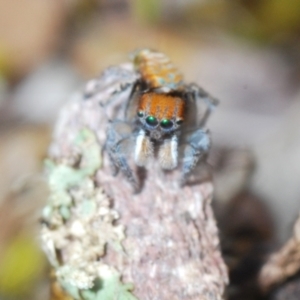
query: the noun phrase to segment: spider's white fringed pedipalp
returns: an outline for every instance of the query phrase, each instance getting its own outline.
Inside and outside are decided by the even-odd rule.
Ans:
[[[158,158],[161,168],[167,170],[172,170],[176,168],[178,164],[178,138],[175,134],[171,139],[168,139],[164,140],[163,144],[159,147],[158,154]]]
[[[144,130],[140,130],[136,138],[135,151],[134,155],[135,154],[134,158],[137,165],[141,167],[146,166],[147,163],[149,158],[153,156],[154,151],[153,146],[153,144],[148,136],[147,137]]]

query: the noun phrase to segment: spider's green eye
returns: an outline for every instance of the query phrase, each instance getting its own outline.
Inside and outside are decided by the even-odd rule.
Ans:
[[[138,117],[143,117],[144,115],[143,111],[138,111],[137,114]]]
[[[163,119],[160,123],[161,127],[165,129],[169,129],[173,127],[173,123],[172,121],[167,119]]]
[[[146,119],[146,123],[151,126],[156,126],[158,123],[157,119],[153,116],[148,116]]]

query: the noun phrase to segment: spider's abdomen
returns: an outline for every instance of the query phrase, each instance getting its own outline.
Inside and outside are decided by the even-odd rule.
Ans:
[[[144,49],[135,53],[133,58],[136,69],[140,73],[142,78],[147,84],[151,89],[158,89],[164,92],[168,92],[174,90],[178,90],[182,88],[183,84],[183,77],[177,68],[173,65],[168,57],[162,53],[158,52],[148,49]]]

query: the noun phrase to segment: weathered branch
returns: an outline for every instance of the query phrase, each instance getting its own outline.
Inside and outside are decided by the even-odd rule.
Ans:
[[[133,194],[132,187],[122,175],[112,176],[107,155],[103,150],[105,141],[105,132],[108,120],[120,117],[124,100],[128,96],[130,91],[115,93],[125,81],[136,79],[132,66],[129,64],[107,70],[103,76],[88,83],[85,95],[79,95],[62,110],[58,121],[49,155],[50,159],[47,169],[51,193],[43,215],[44,223],[41,236],[44,248],[55,271],[58,281],[76,299],[165,299],[169,300],[196,299],[214,300],[221,299],[228,280],[226,267],[220,254],[218,232],[211,205],[213,187],[210,181],[181,188],[178,183],[179,171],[163,172],[154,159],[144,173],[136,176],[145,178],[140,194]]]
[[[294,230],[293,235],[285,244],[280,250],[270,256],[269,260],[266,262],[261,271],[259,280],[262,288],[265,292],[269,292],[276,288],[277,288],[277,292],[275,294],[273,299],[299,299],[300,283],[299,279],[300,263],[300,218],[299,216],[294,226]],[[283,283],[288,282],[287,285]],[[287,281],[291,280],[291,282]]]

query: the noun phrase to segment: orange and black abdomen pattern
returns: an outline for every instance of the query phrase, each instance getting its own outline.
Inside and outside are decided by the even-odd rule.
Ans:
[[[167,119],[182,120],[184,119],[185,102],[182,98],[166,94],[152,93],[146,93],[141,96],[139,103],[139,111],[143,111],[147,115],[153,116],[159,120]]]
[[[141,75],[142,79],[146,82],[151,89],[160,89],[165,92],[181,89],[183,84],[183,76],[174,65],[173,65],[168,57],[162,53],[154,51],[147,49],[143,49],[135,53],[133,58],[135,66],[137,70]]]

